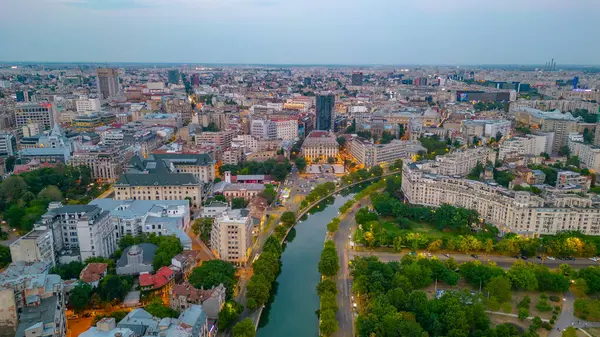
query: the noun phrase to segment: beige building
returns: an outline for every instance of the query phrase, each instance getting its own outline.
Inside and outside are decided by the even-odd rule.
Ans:
[[[394,163],[397,159],[401,159],[405,161],[412,161],[412,159],[418,152],[422,151],[426,152],[427,149],[423,147],[419,141],[393,140],[387,144],[374,144],[370,141],[362,138],[356,137],[349,142],[349,152],[357,163],[369,167],[379,165],[387,166]]]
[[[463,176],[467,176],[478,163],[485,165],[488,161],[495,162],[495,153],[487,147],[480,147],[478,148],[470,148],[463,150],[459,150],[452,153],[436,157],[437,173],[443,175],[456,176],[454,175]]]
[[[133,155],[133,148],[130,146],[123,146],[119,147],[101,147],[85,148],[75,151],[69,161],[70,165],[75,166],[88,166],[91,171],[91,178],[95,180],[100,180],[107,183],[113,183],[118,180],[121,173],[123,173],[125,166],[129,162]]]
[[[523,136],[516,136],[502,142],[499,149],[498,160],[504,160],[504,158],[512,158],[527,155],[533,155],[538,156],[543,152],[550,153],[552,149],[552,142],[551,137],[544,135],[527,135]]]
[[[211,232],[211,247],[218,257],[222,260],[231,262],[237,265],[246,265],[252,248],[252,233],[253,225],[252,220],[247,209],[234,209],[223,213],[222,215],[216,218],[213,224]]]
[[[588,169],[592,169],[597,172],[600,172],[600,146],[596,145],[588,144],[578,141],[569,140],[568,145],[570,152],[571,156],[578,156],[582,164]]]
[[[10,244],[11,257],[13,262],[21,261],[24,262],[44,262],[55,266],[55,256],[53,235],[51,230],[45,226],[38,226],[28,233],[21,237],[16,241]]]
[[[225,131],[209,132],[205,131],[195,135],[195,141],[197,145],[204,143],[213,143],[220,147],[223,150],[227,149],[231,147],[232,141],[236,132],[228,130],[229,131]]]
[[[533,129],[542,131],[543,132],[554,132],[554,137],[552,147],[552,153],[557,153],[560,149],[560,147],[566,145],[569,133],[577,132],[577,123],[580,118],[575,118],[569,113],[562,113],[557,110],[548,112],[526,107],[521,107],[516,110],[515,118],[518,123],[529,126]]]
[[[192,174],[186,173],[150,173],[146,174],[130,173],[120,175],[120,179],[114,184],[115,194],[115,200],[184,200],[189,197],[191,207],[200,208],[202,197],[202,185]]]
[[[485,221],[497,226],[501,231],[535,235],[544,234],[554,234],[560,231],[577,230],[589,235],[600,235],[600,204],[589,197],[585,197],[575,194],[550,194],[544,197],[537,196],[529,192],[515,192],[498,185],[435,174],[432,169],[432,162],[421,162],[404,165],[402,190],[409,203],[436,207],[445,204],[476,210]]]
[[[327,131],[312,131],[304,141],[301,147],[301,154],[307,159],[311,161],[319,160],[326,161],[330,157],[336,158],[339,152],[339,145],[336,140],[335,135]]]

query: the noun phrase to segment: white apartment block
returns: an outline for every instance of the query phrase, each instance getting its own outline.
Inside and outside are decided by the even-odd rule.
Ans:
[[[387,166],[394,163],[397,159],[401,159],[405,161],[412,161],[412,158],[421,151],[427,152],[427,149],[422,146],[419,141],[403,140],[393,140],[387,144],[374,144],[368,140],[357,137],[350,141],[348,149],[350,153],[357,163],[369,167],[379,165]]]
[[[246,265],[252,246],[252,231],[253,225],[252,220],[247,209],[230,210],[215,218],[211,232],[211,247],[216,253],[218,257],[222,260],[231,262],[237,265]]]
[[[91,171],[91,178],[95,180],[100,180],[104,182],[113,183],[117,181],[121,173],[123,173],[126,164],[131,158],[133,154],[133,151],[131,147],[123,146],[121,147],[96,147],[80,149],[74,152],[69,161],[72,166],[88,166]]]
[[[411,203],[435,207],[445,204],[476,210],[484,220],[496,226],[502,231],[533,235],[546,234],[554,234],[560,231],[577,230],[589,235],[600,235],[600,204],[588,197],[584,197],[574,194],[553,194],[543,198],[528,192],[516,192],[497,185],[436,174],[431,170],[433,162],[420,162],[403,166],[403,177],[402,190],[407,201]]]
[[[276,138],[283,140],[293,140],[298,138],[298,121],[295,119],[289,119],[287,120],[274,120],[276,127]]]
[[[56,110],[54,105],[49,103],[23,103],[16,105],[15,116],[16,127],[20,128],[32,123],[38,124],[42,130],[50,129],[55,125]]]
[[[17,145],[15,136],[11,133],[7,131],[0,131],[0,156],[13,156],[16,154],[17,150]]]
[[[34,262],[43,262],[51,265],[55,265],[55,259],[54,242],[52,232],[47,226],[39,226],[9,245],[12,261],[15,262],[20,261],[29,263]]]
[[[227,131],[207,132],[202,132],[195,135],[195,141],[197,145],[204,143],[213,143],[220,147],[222,151],[223,150],[230,148],[233,139],[235,135],[235,131],[228,130]]]
[[[277,125],[273,122],[269,120],[255,119],[251,121],[250,128],[250,134],[258,139],[276,139],[278,134]]]
[[[246,134],[244,135],[238,135],[231,141],[241,147],[244,147],[247,151],[248,152],[255,152],[259,150],[258,139],[254,136]]]
[[[600,146],[574,141],[569,140],[568,145],[570,152],[572,156],[578,156],[581,162],[586,168],[591,169],[597,172],[600,172]]]
[[[573,187],[578,185],[582,187],[586,190],[590,189],[591,183],[591,177],[582,175],[580,173],[569,171],[560,171],[557,173],[556,188],[566,188]]]
[[[487,161],[495,162],[495,153],[488,148],[484,147],[477,148],[471,148],[463,150],[459,150],[452,153],[436,157],[437,172],[441,175],[458,176],[467,176],[474,167],[479,163],[483,163],[484,167]]]
[[[98,112],[101,110],[101,106],[100,99],[96,98],[91,99],[84,96],[77,99],[75,103],[76,107],[76,111],[79,113]]]
[[[117,249],[115,228],[111,221],[109,212],[103,210],[99,207],[92,205],[67,205],[63,206],[60,202],[52,202],[48,208],[48,212],[42,216],[42,225],[52,229],[54,244],[54,251],[59,252],[66,250],[74,250],[79,251],[81,262],[91,257],[108,257]]]
[[[533,155],[538,156],[543,152],[550,153],[551,151],[552,143],[546,135],[526,135],[524,136],[516,136],[502,142],[500,146],[498,159],[503,160],[507,157],[517,157],[527,155]]]
[[[326,131],[318,131],[314,130],[307,136],[301,147],[301,152],[304,157],[312,161],[320,159],[321,160],[327,160],[328,157],[337,157],[339,150],[339,145],[334,135]]]

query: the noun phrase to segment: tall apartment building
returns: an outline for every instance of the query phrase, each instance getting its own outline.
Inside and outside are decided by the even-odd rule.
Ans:
[[[524,136],[516,136],[502,142],[499,149],[498,159],[503,160],[508,157],[522,156],[527,155],[532,155],[539,156],[542,152],[549,153],[552,151],[552,143],[550,138],[545,135],[526,135]]]
[[[315,130],[319,130],[328,131],[333,130],[335,115],[334,117],[335,95],[331,93],[329,94],[321,94],[316,96],[316,123]]]
[[[458,176],[465,176],[469,174],[472,169],[476,167],[479,162],[485,165],[488,161],[495,162],[495,153],[488,148],[482,147],[455,151],[450,154],[436,157],[437,172],[441,175]]]
[[[121,94],[121,88],[120,84],[119,79],[118,69],[114,68],[97,68],[97,79],[98,91],[103,99],[107,99],[111,97],[117,96]]]
[[[43,129],[51,129],[55,124],[56,113],[54,105],[49,103],[29,103],[17,104],[15,108],[15,118],[16,126],[19,130],[24,126],[33,123],[38,124]]]
[[[277,139],[277,125],[273,122],[269,120],[253,119],[250,125],[250,134],[258,139],[268,140],[269,139]]]
[[[200,144],[208,142],[209,143],[213,143],[220,147],[222,151],[223,150],[230,148],[233,139],[235,135],[235,131],[227,130],[225,131],[218,131],[214,132],[204,131],[196,135],[196,144]]]
[[[180,79],[180,75],[179,70],[173,69],[175,70],[169,70],[168,73],[168,80],[169,84],[178,84]]]
[[[100,180],[107,183],[114,183],[124,171],[126,165],[133,156],[133,147],[124,145],[126,146],[99,147],[101,146],[85,147],[74,151],[69,161],[72,166],[88,166],[91,171],[91,178],[95,180]]]
[[[562,113],[557,110],[548,112],[526,107],[521,107],[516,110],[515,118],[517,122],[543,132],[554,132],[554,137],[552,147],[552,153],[558,153],[561,147],[567,144],[567,140],[569,133],[577,132],[577,122],[581,119],[573,117],[570,113]]]
[[[356,137],[349,142],[349,152],[357,163],[369,167],[379,165],[386,166],[394,163],[397,159],[401,159],[405,161],[412,161],[412,158],[421,151],[427,151],[427,149],[422,146],[419,141],[393,140],[387,144],[375,144],[368,140],[358,137]]]
[[[28,337],[38,336],[47,337],[59,337],[66,336],[65,298],[62,281],[59,275],[47,274],[48,265],[41,262],[31,263],[15,262],[0,273],[0,301],[2,309],[0,313],[0,332],[5,336]]]
[[[334,135],[328,131],[320,131],[314,130],[305,139],[301,147],[302,156],[312,161],[320,159],[326,161],[330,157],[337,157],[339,150],[339,145]]]
[[[15,136],[11,133],[7,131],[0,131],[0,157],[13,156],[16,154],[17,150],[17,144]]]
[[[59,202],[52,202],[49,206],[47,212],[42,216],[41,225],[46,226],[52,230],[54,243],[54,248],[55,252],[68,251],[78,251],[81,262],[91,257],[109,257],[117,249],[115,229],[110,220],[109,212],[103,211],[100,207],[92,205],[63,205]]]
[[[166,112],[170,114],[180,114],[184,123],[189,123],[192,121],[193,113],[193,108],[191,103],[186,99],[182,99],[176,98],[178,99],[173,99],[167,100],[164,104]]]
[[[273,120],[272,122],[275,124],[276,132],[276,138],[286,141],[287,140],[293,140],[298,138],[298,123],[297,119],[290,118],[290,119]]]
[[[561,231],[576,230],[589,235],[600,235],[600,204],[588,196],[581,196],[576,194],[558,193],[541,197],[525,191],[516,192],[495,184],[489,184],[477,181],[440,175],[436,174],[432,167],[433,162],[421,162],[404,165],[402,177],[402,190],[407,202],[435,207],[445,204],[476,210],[485,221],[497,226],[502,232],[511,232],[531,235],[548,234],[554,234]]]
[[[231,262],[237,265],[246,265],[251,252],[252,244],[252,231],[253,225],[248,209],[235,209],[226,211],[221,216],[216,217],[211,230],[211,248],[216,252],[218,257],[222,260]]]
[[[13,262],[27,262],[25,263],[42,262],[54,266],[55,264],[54,238],[51,229],[45,226],[38,226],[28,233],[21,237],[16,241],[10,244],[11,257]]]
[[[597,172],[600,172],[600,146],[596,145],[588,144],[582,142],[569,140],[568,145],[570,152],[572,156],[578,156],[583,166],[589,169],[592,169]]]
[[[101,109],[100,99],[96,98],[89,98],[85,96],[78,99],[77,99],[75,103],[76,105],[76,110],[78,113],[99,112]]]

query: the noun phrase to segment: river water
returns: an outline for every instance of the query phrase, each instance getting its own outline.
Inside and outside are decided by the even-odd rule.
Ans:
[[[316,287],[320,279],[318,264],[323,246],[326,230],[326,226],[337,214],[339,208],[348,200],[352,198],[353,194],[338,196],[314,208],[313,213],[295,226],[295,236],[291,232],[290,240],[282,255],[282,266],[280,275],[278,276],[274,301],[263,312],[260,327],[257,334],[258,337],[318,337],[318,319],[315,312],[319,309],[319,299],[316,292]]]

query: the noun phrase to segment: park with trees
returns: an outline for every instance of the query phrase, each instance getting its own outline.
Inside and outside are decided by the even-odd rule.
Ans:
[[[223,165],[219,167],[219,171],[220,175],[229,170],[233,176],[240,175],[258,174],[271,175],[276,180],[280,182],[284,181],[287,176],[291,171],[292,166],[288,159],[284,159],[281,163],[274,159],[269,159],[263,162],[251,161],[247,161],[236,165],[230,164]]]
[[[374,257],[358,257],[351,261],[350,272],[354,280],[352,288],[359,304],[359,315],[355,324],[358,336],[438,336],[538,336],[543,329],[550,330],[560,310],[561,296],[555,296],[569,288],[569,279],[559,271],[552,271],[542,266],[518,261],[507,271],[494,265],[477,261],[467,262],[459,265],[451,258],[444,261],[407,254],[398,262],[383,263]],[[502,309],[503,313],[514,313],[518,318],[517,323],[491,324],[495,314],[487,314],[486,310],[496,312]],[[437,293],[433,290],[444,290]]]

